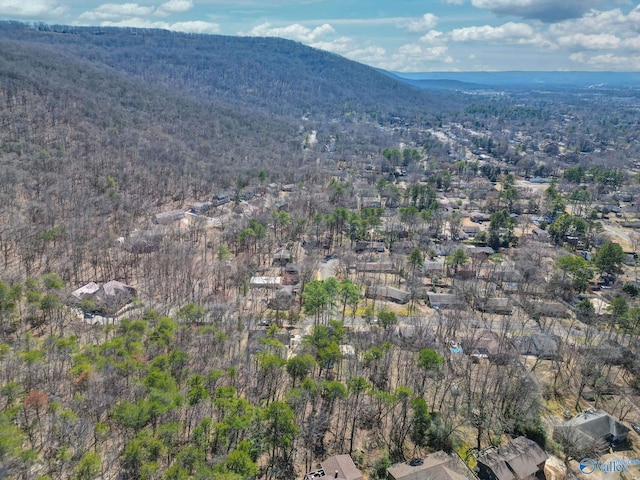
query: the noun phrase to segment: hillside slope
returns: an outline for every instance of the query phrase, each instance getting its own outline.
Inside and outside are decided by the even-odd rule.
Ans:
[[[104,65],[151,84],[164,86],[202,100],[222,102],[229,105],[258,108],[273,114],[298,117],[310,113],[323,116],[337,116],[348,112],[369,113],[378,116],[428,115],[458,107],[454,97],[420,91],[369,67],[333,54],[308,47],[292,41],[275,38],[234,37],[214,35],[193,35],[157,30],[85,27],[52,27],[37,29],[14,23],[0,23],[0,37],[36,44],[45,45],[95,64]]]

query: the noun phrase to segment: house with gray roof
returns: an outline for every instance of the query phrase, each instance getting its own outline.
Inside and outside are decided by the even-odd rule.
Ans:
[[[560,352],[561,339],[558,335],[550,334],[535,333],[529,336],[518,336],[513,338],[512,341],[515,349],[522,355],[532,355],[544,360],[553,360],[559,358]]]
[[[609,444],[618,444],[626,442],[629,429],[608,413],[600,409],[587,409],[574,417],[554,427],[553,434],[554,440],[564,446],[586,454],[598,453],[608,448]]]
[[[435,309],[459,309],[464,308],[465,304],[464,299],[455,294],[440,293],[428,292],[427,294],[429,301],[430,306]]]
[[[358,272],[379,273],[394,273],[396,270],[392,262],[364,262],[356,264],[356,269]]]
[[[272,257],[272,265],[277,266],[285,266],[291,262],[291,253],[287,248],[281,247]]]
[[[176,222],[185,218],[185,210],[173,210],[169,211],[161,212],[154,215],[154,223],[162,225],[168,225],[172,223]]]
[[[492,447],[481,452],[477,457],[478,477],[482,480],[515,480],[534,479],[538,473],[544,469],[544,465],[548,457],[545,451],[535,442],[521,435],[504,446]]]
[[[391,301],[400,304],[406,304],[411,298],[411,294],[410,292],[393,287],[385,286],[370,286],[366,288],[365,295],[366,298]]]
[[[429,261],[425,261],[423,265],[423,270],[425,275],[444,274],[445,264],[444,260],[431,260]]]
[[[513,312],[513,307],[510,298],[497,298],[493,297],[480,300],[477,305],[477,309],[482,312],[489,313],[499,314],[504,315],[509,315]]]
[[[383,253],[385,250],[385,246],[384,242],[380,241],[357,241],[353,250],[357,253],[370,252],[379,253]]]
[[[421,458],[416,458],[409,461],[395,464],[387,469],[387,480],[474,480],[476,478],[459,456],[454,453],[447,453],[443,451],[438,451]]]

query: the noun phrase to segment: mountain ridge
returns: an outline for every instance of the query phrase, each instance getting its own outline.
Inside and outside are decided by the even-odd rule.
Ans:
[[[419,90],[381,74],[371,67],[344,58],[335,54],[305,46],[293,41],[270,37],[238,37],[215,35],[186,34],[161,30],[131,29],[112,27],[32,27],[22,24],[0,22],[0,37],[62,49],[70,55],[117,70],[150,83],[167,87],[204,101],[213,101],[232,106],[249,106],[277,115],[299,117],[310,112],[327,118],[354,112],[372,114],[376,116],[419,116],[458,106],[455,100]]]

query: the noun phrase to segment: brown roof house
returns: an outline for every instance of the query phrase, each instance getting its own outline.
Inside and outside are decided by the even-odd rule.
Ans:
[[[330,457],[321,462],[317,469],[305,475],[304,480],[328,480],[332,479],[341,480],[365,480],[359,469],[357,468],[349,455],[344,454]]]
[[[437,451],[423,458],[417,458],[406,462],[395,464],[387,469],[387,480],[473,480],[476,478],[462,460],[457,454],[450,454],[443,451]]]
[[[489,448],[480,453],[477,458],[478,476],[481,480],[516,480],[535,479],[538,472],[543,471],[548,455],[537,443],[521,435],[504,446]]]
[[[608,449],[609,445],[623,443],[627,440],[628,428],[602,409],[589,409],[554,427],[553,436],[554,440],[562,445],[567,453],[577,458],[600,453]]]

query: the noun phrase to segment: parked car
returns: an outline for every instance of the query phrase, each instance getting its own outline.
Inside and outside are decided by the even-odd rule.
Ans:
[[[630,425],[633,430],[637,433],[640,434],[640,425],[632,422],[630,422]]]

